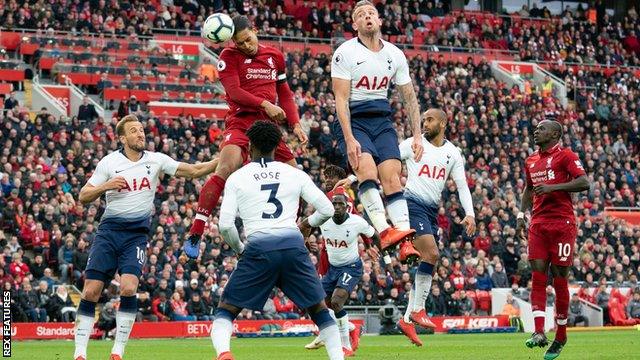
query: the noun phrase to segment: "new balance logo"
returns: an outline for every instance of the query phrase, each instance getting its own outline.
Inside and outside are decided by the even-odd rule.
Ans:
[[[558,260],[562,261],[566,261],[567,259],[567,257],[563,257],[565,256],[559,258],[561,259]]]

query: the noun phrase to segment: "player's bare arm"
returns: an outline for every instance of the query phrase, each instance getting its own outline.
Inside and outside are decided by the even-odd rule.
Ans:
[[[406,84],[398,86],[398,89],[403,101],[405,107],[406,107],[409,118],[413,136],[412,149],[414,153],[414,160],[418,161],[422,158],[423,150],[421,129],[420,112],[419,105],[412,81]]]
[[[524,216],[526,212],[531,210],[532,206],[533,194],[533,186],[527,185],[524,190],[521,203],[520,210],[517,216],[516,232],[521,240],[526,240],[526,235],[525,231],[526,227],[526,224]]]
[[[338,117],[343,133],[347,149],[348,160],[350,165],[354,170],[358,170],[359,158],[361,155],[361,147],[359,143],[355,138],[352,131],[351,124],[349,104],[350,91],[351,84],[350,80],[343,79],[332,77],[332,85],[334,94],[336,101],[336,109]]]
[[[364,242],[366,249],[367,254],[368,254],[372,261],[377,261],[380,257],[380,239],[379,235],[376,231],[373,236],[370,238],[371,242],[369,243],[365,241]],[[365,236],[362,233],[361,236]]]
[[[215,171],[218,163],[218,157],[208,162],[200,163],[196,164],[192,164],[181,162],[178,167],[175,176],[180,177],[195,178],[199,178],[207,175]]]
[[[79,199],[82,204],[85,205],[90,203],[101,197],[104,193],[110,190],[118,190],[123,188],[127,186],[125,178],[121,176],[117,176],[102,184],[98,186],[95,186],[89,183],[86,184],[81,190],[79,195]]]
[[[585,174],[571,181],[566,183],[554,184],[541,184],[534,187],[533,190],[536,195],[540,195],[550,193],[555,191],[574,192],[580,192],[585,191],[590,189],[590,183],[588,178]]]

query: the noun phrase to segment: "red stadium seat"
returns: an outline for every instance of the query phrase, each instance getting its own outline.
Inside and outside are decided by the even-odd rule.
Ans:
[[[476,294],[477,296],[478,301],[477,306],[478,310],[483,311],[487,313],[490,313],[491,309],[491,303],[492,301],[490,292],[482,290],[477,290]]]

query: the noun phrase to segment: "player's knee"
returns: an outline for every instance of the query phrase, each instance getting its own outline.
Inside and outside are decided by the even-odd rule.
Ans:
[[[343,308],[344,304],[344,300],[343,302],[342,298],[336,297],[332,297],[331,301],[329,305],[332,310],[336,313],[340,312]]]
[[[92,282],[86,282],[82,292],[82,299],[93,302],[97,302],[99,300],[102,290],[102,286],[99,284]]]
[[[380,178],[381,184],[386,194],[389,194],[398,192],[402,190],[400,180],[397,174],[394,174],[390,176],[383,176],[381,173]]]

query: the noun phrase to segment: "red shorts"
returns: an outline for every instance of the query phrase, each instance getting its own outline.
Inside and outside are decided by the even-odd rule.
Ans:
[[[221,149],[230,144],[235,145],[240,147],[242,152],[243,163],[250,161],[249,144],[249,138],[246,136],[245,131],[238,129],[231,129],[223,131],[223,140],[219,149]],[[281,140],[275,151],[274,160],[286,163],[295,158],[292,152],[285,143]]]
[[[529,260],[541,260],[550,261],[552,264],[560,266],[571,266],[573,263],[573,255],[577,233],[577,227],[574,223],[563,221],[564,222],[546,223],[539,223],[533,224],[529,227],[528,250],[528,256]]]

